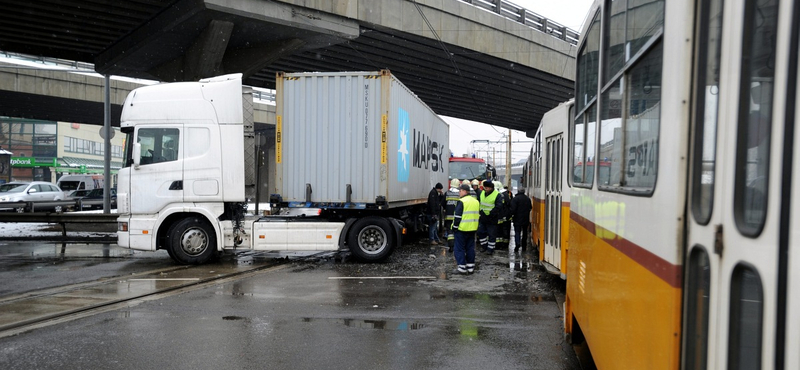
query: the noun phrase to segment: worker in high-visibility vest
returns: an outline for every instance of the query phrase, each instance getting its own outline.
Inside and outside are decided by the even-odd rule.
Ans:
[[[484,190],[480,194],[479,198],[480,204],[480,211],[479,226],[477,232],[478,238],[480,242],[482,251],[488,255],[492,255],[495,249],[498,230],[498,224],[500,213],[502,209],[503,200],[495,190],[492,182],[488,180],[483,183]]]
[[[456,260],[457,266],[456,272],[460,274],[474,273],[475,264],[475,233],[479,226],[480,210],[480,203],[473,197],[469,196],[471,188],[468,184],[459,186],[459,199],[454,212],[453,230],[455,238],[454,256]]]

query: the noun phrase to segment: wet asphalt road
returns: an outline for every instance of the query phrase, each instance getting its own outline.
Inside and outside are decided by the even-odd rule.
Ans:
[[[386,264],[363,264],[331,255],[300,259],[282,259],[280,255],[247,253],[224,258],[197,271],[275,264],[279,266],[239,279],[200,289],[178,292],[164,298],[132,302],[124,307],[0,339],[0,369],[220,369],[467,369],[580,369],[574,351],[562,338],[562,315],[556,298],[563,293],[563,283],[531,262],[532,256],[501,252],[491,257],[479,255],[477,272],[469,276],[453,275],[454,259],[442,248],[414,242],[395,252]],[[0,298],[33,290],[175,266],[164,253],[138,253],[106,245],[68,245],[62,250],[61,245],[2,242],[0,248]]]

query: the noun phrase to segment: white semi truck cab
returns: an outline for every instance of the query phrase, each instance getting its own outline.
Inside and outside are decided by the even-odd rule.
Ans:
[[[228,250],[303,251],[334,251],[347,248],[359,259],[367,261],[384,260],[402,241],[404,223],[418,219],[423,203],[407,201],[395,208],[344,205],[333,210],[318,205],[332,202],[307,202],[304,209],[290,208],[289,202],[280,203],[280,194],[272,195],[276,200],[270,216],[247,215],[246,187],[255,187],[252,165],[245,158],[253,158],[253,131],[252,96],[242,86],[240,73],[190,82],[171,83],[142,87],[131,92],[124,103],[121,119],[121,131],[127,135],[124,167],[118,172],[118,243],[121,247],[149,251],[165,249],[176,262],[182,264],[201,264],[216,254]],[[276,142],[285,144],[281,129],[287,122],[282,119],[280,106]],[[292,176],[290,168],[281,168],[282,177]],[[386,130],[386,114],[376,125]],[[386,146],[371,150],[383,150],[384,160],[387,150]],[[446,179],[446,169],[442,168],[442,180]],[[285,152],[275,156],[286,160]],[[436,182],[438,177],[425,182]],[[377,198],[386,199],[387,193]],[[365,126],[363,119],[357,125]]]

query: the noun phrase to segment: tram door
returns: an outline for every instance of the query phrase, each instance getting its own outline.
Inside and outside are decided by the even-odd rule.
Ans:
[[[787,64],[788,32],[780,31],[790,28],[792,1],[744,0],[745,6],[737,1],[710,0],[698,2],[696,21],[693,109],[691,120],[692,136],[684,280],[684,317],[682,363],[684,369],[740,369],[793,368],[777,365],[777,358],[785,358],[784,351],[797,352],[797,348],[786,348],[781,330],[786,330],[786,313],[786,272],[785,260],[790,210],[784,201],[793,169],[782,168],[787,164],[783,148],[791,146],[791,140],[783,138],[787,124],[785,99],[790,88]]]
[[[562,164],[563,134],[559,134],[546,139],[546,162],[545,185],[545,227],[544,238],[545,242],[544,253],[544,261],[552,265],[560,270],[561,266],[562,210]]]

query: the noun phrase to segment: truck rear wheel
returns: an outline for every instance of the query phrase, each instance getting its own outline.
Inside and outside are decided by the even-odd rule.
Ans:
[[[378,217],[366,217],[355,222],[348,232],[348,245],[351,252],[358,260],[369,262],[381,261],[390,255],[394,247],[390,223],[386,219]]]
[[[216,246],[216,238],[213,230],[209,224],[198,217],[190,217],[178,221],[170,227],[167,238],[168,242],[167,248],[168,252],[175,262],[182,264],[202,264],[212,257]]]

